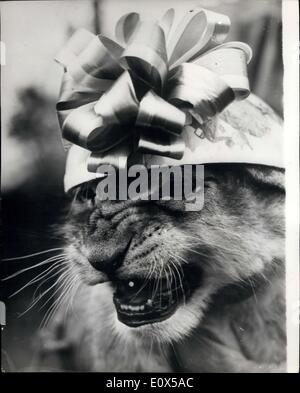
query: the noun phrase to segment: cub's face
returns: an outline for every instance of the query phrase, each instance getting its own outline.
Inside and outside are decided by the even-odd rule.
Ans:
[[[96,184],[86,184],[75,190],[70,215],[64,229],[66,236],[66,248],[72,274],[85,286],[96,286],[108,280],[110,288],[110,299],[102,299],[113,302],[118,330],[129,329],[135,334],[149,335],[160,340],[177,340],[199,324],[213,295],[228,284],[244,283],[255,274],[261,274],[273,264],[283,259],[284,250],[283,239],[283,207],[284,193],[280,185],[283,174],[274,169],[255,166],[227,165],[206,165],[205,170],[205,189],[203,210],[194,212],[186,211],[184,201],[99,201],[95,195]]]

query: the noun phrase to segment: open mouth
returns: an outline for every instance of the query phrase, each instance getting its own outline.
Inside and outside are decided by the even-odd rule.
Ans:
[[[187,302],[195,289],[200,285],[201,279],[201,272],[198,268],[191,266],[187,266],[182,269],[179,281],[179,274],[169,277],[165,277],[158,279],[148,279],[137,277],[132,277],[126,280],[118,280],[114,282],[115,288],[115,292],[113,298],[119,320],[130,327],[138,327],[146,324],[150,324],[163,321],[167,319],[174,314],[180,304]]]

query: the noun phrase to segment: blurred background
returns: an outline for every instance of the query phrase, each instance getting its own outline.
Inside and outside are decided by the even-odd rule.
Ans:
[[[1,57],[5,63],[1,65],[1,142],[2,235],[2,254],[4,258],[12,258],[62,246],[61,241],[55,233],[55,225],[59,224],[68,205],[63,190],[63,181],[65,154],[61,141],[55,108],[61,82],[62,70],[52,59],[73,32],[80,27],[114,38],[113,29],[119,17],[131,11],[139,12],[146,17],[160,18],[168,8],[175,8],[177,21],[192,7],[200,6],[227,14],[231,18],[232,26],[228,39],[247,42],[253,48],[253,58],[249,68],[249,76],[252,91],[266,101],[282,117],[282,81],[283,75],[281,25],[281,0],[155,0],[73,0],[69,1],[1,1],[1,39],[3,43]],[[2,367],[10,372],[30,370],[36,346],[36,333],[45,311],[35,307],[22,316],[32,298],[35,287],[29,287],[10,299],[10,295],[43,270],[38,267],[8,281],[9,285],[1,285],[1,297],[7,305],[7,326],[3,334]],[[33,258],[1,262],[1,277],[44,260],[42,255]]]

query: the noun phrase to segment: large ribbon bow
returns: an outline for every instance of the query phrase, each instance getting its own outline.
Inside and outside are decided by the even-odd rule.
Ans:
[[[230,21],[227,16],[200,8],[195,8],[185,15],[175,30],[171,33],[174,16],[174,9],[168,10],[159,22],[141,21],[138,14],[130,13],[121,17],[116,26],[116,36],[118,43],[101,35],[97,36],[83,29],[76,32],[55,59],[64,66],[64,73],[59,101],[57,107],[63,138],[92,152],[88,161],[88,171],[95,172],[102,163],[120,166],[120,156],[124,165],[132,158],[133,163],[145,154],[160,155],[181,160],[185,150],[185,141],[181,134],[186,125],[196,132],[204,123],[212,118],[233,101],[246,98],[250,92],[247,75],[247,65],[251,57],[251,50],[248,45],[240,42],[223,43],[230,28]]]

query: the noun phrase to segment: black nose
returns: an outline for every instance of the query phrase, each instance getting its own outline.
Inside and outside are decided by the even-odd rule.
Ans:
[[[95,269],[104,273],[108,276],[112,276],[121,265],[122,265],[126,255],[130,247],[131,239],[128,243],[125,248],[120,248],[115,250],[109,255],[104,256],[104,254],[100,255],[96,252],[92,252],[88,257],[88,259],[91,264]]]

